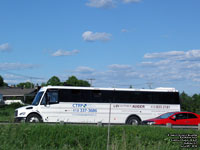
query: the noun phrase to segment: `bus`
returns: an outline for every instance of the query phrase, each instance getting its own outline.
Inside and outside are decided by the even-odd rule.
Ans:
[[[153,118],[167,112],[171,112],[180,111],[179,92],[174,88],[141,89],[123,88],[107,88],[85,87],[59,86],[47,86],[41,88],[36,95],[31,105],[22,107],[15,110],[15,121],[18,122],[22,121],[29,122],[53,122],[76,123],[100,123],[105,124],[109,123],[114,124],[129,124],[136,125],[140,124],[142,120]]]

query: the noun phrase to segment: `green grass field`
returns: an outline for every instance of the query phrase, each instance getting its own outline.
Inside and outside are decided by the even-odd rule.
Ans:
[[[21,123],[23,124],[0,125],[0,150],[64,150],[106,150],[107,138],[107,127],[102,127],[83,125],[61,125],[33,124],[29,124]],[[161,127],[137,126],[112,126],[111,129],[110,146],[110,150],[172,150],[187,149],[185,148],[181,148],[182,142],[173,142],[169,139],[176,139],[179,137],[171,137],[167,134],[181,134],[185,135],[190,134],[197,135],[199,139],[195,139],[200,141],[200,131],[196,130],[188,130],[172,129]],[[196,150],[199,148],[191,148]]]
[[[13,103],[15,104],[7,105],[0,106],[0,122],[3,122],[1,121],[6,122],[4,121],[9,122],[13,122],[14,120],[14,113],[15,109],[21,107],[22,105],[18,103]]]
[[[107,142],[107,127],[99,127],[92,125],[64,125],[56,124],[58,125],[38,124],[27,124],[23,123],[21,124],[10,124],[6,125],[0,124],[0,150],[106,150]],[[110,141],[109,150],[171,150],[188,149],[186,148],[181,148],[182,142],[172,142],[171,139],[176,139],[180,138],[176,136],[172,137],[168,136],[168,134],[181,134],[185,135],[190,134],[197,135],[198,138],[193,140],[198,140],[200,143],[200,131],[196,130],[191,130],[171,129],[162,127],[142,126],[127,126],[111,126]],[[12,105],[0,107],[0,121],[4,121],[13,122],[14,118],[14,110],[22,105],[18,104],[12,104]],[[200,149],[200,144],[198,144],[198,148],[190,148],[194,150]],[[195,146],[195,144],[192,145]]]

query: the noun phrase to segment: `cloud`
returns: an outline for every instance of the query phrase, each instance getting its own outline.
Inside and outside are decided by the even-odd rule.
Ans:
[[[108,66],[111,70],[130,70],[133,68],[129,65],[125,65],[117,64],[113,64]]]
[[[85,4],[90,7],[103,8],[110,8],[115,7],[115,3],[114,0],[90,0]]]
[[[98,32],[94,33],[91,31],[87,31],[83,33],[82,36],[83,40],[86,41],[90,42],[99,41],[106,41],[110,40],[112,35],[108,33],[103,32],[101,33]]]
[[[3,43],[5,44],[1,44],[0,47],[0,51],[5,52],[6,51],[10,51],[11,50],[11,46],[7,43]]]
[[[177,82],[179,80],[191,82],[195,82],[199,81],[200,71],[200,50],[189,50],[187,51],[172,51],[157,53],[149,53],[144,55],[144,59],[147,59],[151,61],[145,61],[141,62],[139,66],[141,67],[145,67],[145,72],[151,76],[145,77],[154,80],[161,80]]]
[[[187,52],[185,52],[185,55],[183,59],[190,60],[200,60],[200,50],[191,50]]]
[[[148,67],[157,67],[161,66],[159,67],[172,64],[172,61],[168,60],[160,60],[162,61],[152,62],[154,61],[149,61],[141,62],[141,66]]]
[[[74,55],[80,52],[78,51],[80,50],[76,50],[76,49],[71,51],[67,51],[60,49],[58,50],[51,55],[54,56],[67,56]]]
[[[137,83],[152,82],[156,86],[167,86],[176,87],[181,85],[186,87],[186,83],[191,83],[189,84],[196,85],[200,80],[200,50],[190,50],[186,51],[172,51],[157,53],[149,53],[144,55],[144,60],[136,65],[120,64],[114,64],[108,65],[108,69],[103,71],[94,71],[86,77],[91,77],[96,79],[95,84],[98,85],[102,85],[103,82],[116,84],[121,85],[128,85],[132,84],[133,85]],[[80,72],[79,76],[83,76],[84,74]]]
[[[11,73],[7,73],[3,75],[4,81],[5,82],[9,84],[18,84],[24,82],[32,82],[36,84],[36,83],[41,84],[42,82],[46,82],[48,81],[42,78],[31,77],[24,75],[20,75]]]
[[[186,51],[171,51],[167,52],[153,53],[148,53],[144,55],[144,58],[147,59],[172,59],[170,60],[174,59],[172,60],[186,61],[190,60],[191,62],[191,60],[196,61],[200,61],[200,50],[196,49],[198,50],[191,50],[184,52]]]
[[[133,65],[127,64],[111,64],[107,66],[105,70],[100,70],[94,69],[89,66],[80,66],[75,69],[71,72],[79,78],[83,79],[94,78],[93,86],[102,87],[124,87],[128,88],[131,84],[135,88],[146,88],[148,87],[146,83],[153,83],[153,88],[158,87],[174,87],[180,90],[190,91],[191,93],[195,93],[200,87],[200,50],[190,50],[186,51],[171,51],[156,53],[152,53],[144,54],[144,60]]]
[[[130,32],[126,29],[122,29],[121,32],[125,33],[126,32]]]
[[[80,66],[74,71],[80,74],[90,74],[94,72],[95,70],[89,67],[85,66]]]
[[[136,3],[141,2],[141,0],[121,0],[125,3]]]
[[[133,77],[134,79],[138,79],[143,77],[143,76],[140,72],[135,69],[134,66],[121,64],[112,64],[107,67],[109,68],[105,73],[105,75],[109,77],[112,81],[113,79],[117,81],[118,82],[132,82]]]
[[[87,1],[86,6],[98,8],[112,8],[116,7],[117,4],[122,3],[126,4],[133,3],[137,3],[142,1],[140,0],[88,0],[88,3]]]
[[[183,51],[170,51],[168,52],[154,53],[148,53],[144,55],[144,58],[152,59],[153,58],[164,58],[175,57],[179,57],[184,55],[186,53]]]
[[[129,87],[132,82],[133,84],[133,80],[137,80],[137,79],[142,77],[140,74],[133,70],[133,67],[129,65],[119,64],[112,64],[107,66],[107,69],[102,71],[94,69],[88,66],[80,66],[75,69],[73,70],[75,71],[68,71],[61,77],[64,78],[68,78],[72,74],[76,76],[80,79],[81,79],[85,80],[91,78],[96,80],[93,81],[93,85],[99,87],[103,87],[120,86],[126,84],[126,87]]]
[[[14,63],[0,63],[0,70],[19,70],[28,69],[32,69],[38,67],[37,65],[29,64]]]

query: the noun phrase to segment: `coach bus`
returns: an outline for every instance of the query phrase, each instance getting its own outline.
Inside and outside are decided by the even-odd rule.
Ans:
[[[180,111],[179,93],[176,89],[172,88],[141,89],[121,88],[107,88],[85,87],[56,86],[48,86],[41,88],[35,97],[31,105],[22,107],[15,110],[15,121],[36,122],[53,122],[76,123],[100,123],[105,124],[109,123],[116,124],[131,124],[135,125],[140,124],[141,121],[158,116],[163,113],[175,111]]]

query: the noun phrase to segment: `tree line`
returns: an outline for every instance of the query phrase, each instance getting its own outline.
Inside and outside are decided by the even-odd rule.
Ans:
[[[8,86],[8,84],[4,82],[4,80],[2,76],[0,74],[0,87]]]
[[[65,82],[61,82],[59,78],[56,76],[54,76],[50,78],[47,82],[48,83],[42,83],[41,86],[46,86],[50,85],[55,86],[78,86],[89,87],[91,86],[89,82],[84,80],[80,80],[76,78],[78,77],[73,76],[69,77]]]
[[[200,94],[194,94],[191,96],[190,96],[184,92],[183,92],[181,93],[180,94],[180,100],[181,106],[181,110],[184,111],[194,112],[200,114]]]
[[[76,77],[74,76],[70,76],[66,81],[62,82],[61,81],[57,76],[55,76],[51,77],[46,83],[43,82],[40,86],[46,86],[50,85],[55,86],[78,86],[89,87],[91,86],[89,82],[84,80],[80,80]],[[24,88],[32,88],[36,86],[38,86],[40,85],[34,85],[33,83],[29,82],[24,82],[14,85],[13,86],[13,87]],[[8,87],[8,84],[4,82],[4,80],[2,76],[0,76],[0,87]]]

